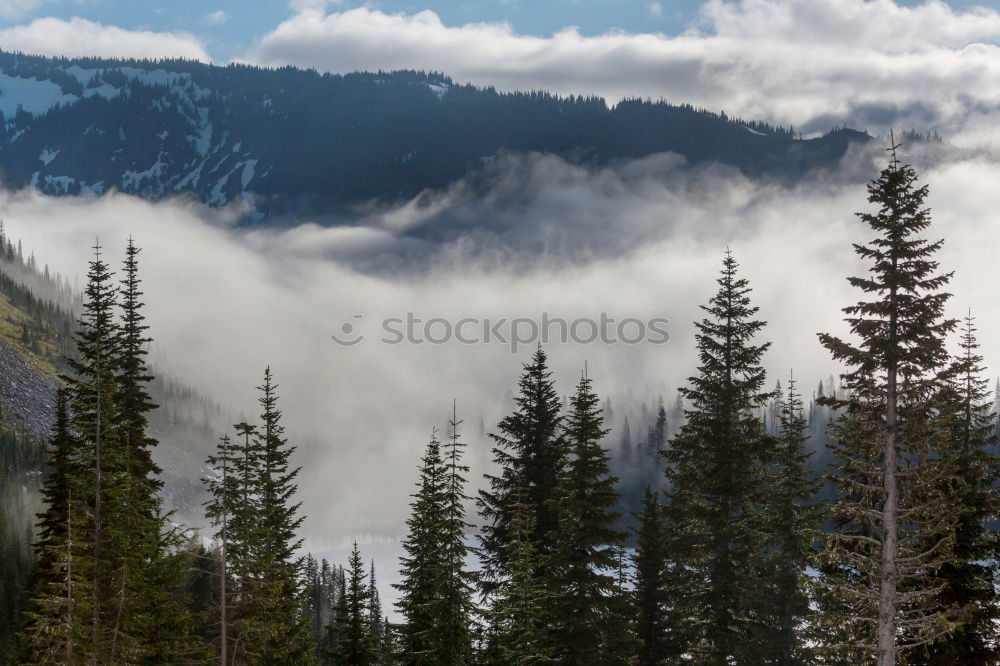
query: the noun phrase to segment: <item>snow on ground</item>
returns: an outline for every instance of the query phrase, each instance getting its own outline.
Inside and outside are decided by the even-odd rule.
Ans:
[[[78,96],[64,94],[59,86],[51,81],[13,77],[6,74],[0,73],[0,110],[8,121],[14,118],[19,106],[25,111],[34,115],[42,115],[58,104],[71,104],[79,100]]]
[[[53,161],[60,151],[56,150],[54,151],[46,147],[40,154],[38,159],[43,162],[46,167]]]

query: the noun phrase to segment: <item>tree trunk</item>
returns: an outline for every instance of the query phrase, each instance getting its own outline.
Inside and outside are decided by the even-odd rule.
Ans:
[[[885,497],[882,515],[883,531],[877,625],[877,666],[895,666],[896,658],[897,568],[898,538],[898,489],[897,460],[897,372],[895,359],[891,357],[888,364],[887,381],[886,429],[884,457],[884,473],[883,486]],[[890,320],[890,344],[895,341],[895,314]]]

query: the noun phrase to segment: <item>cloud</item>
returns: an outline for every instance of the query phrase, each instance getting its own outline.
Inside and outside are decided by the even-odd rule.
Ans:
[[[266,65],[290,64],[337,72],[408,68],[444,71],[460,81],[512,90],[544,89],[566,94],[597,93],[612,101],[637,95],[686,102],[741,116],[763,119],[809,131],[822,131],[839,122],[880,132],[890,125],[934,129],[968,145],[998,139],[992,118],[1000,106],[1000,12],[978,7],[959,12],[936,0],[906,8],[887,0],[708,0],[696,25],[681,35],[612,33],[587,37],[571,27],[547,37],[523,36],[504,23],[474,23],[449,27],[432,11],[394,15],[366,7],[330,13],[315,6],[305,7],[262,38],[242,59]]]
[[[103,24],[76,17],[66,20],[48,17],[33,20],[29,23],[0,30],[0,42],[5,50],[52,56],[82,57],[93,56],[116,58],[184,58],[210,62],[211,58],[202,42],[191,34],[180,32],[158,32],[142,30],[130,30]]]
[[[861,270],[849,245],[870,236],[853,214],[867,205],[863,182],[814,179],[791,188],[756,182],[727,170],[682,171],[676,157],[663,156],[592,170],[543,155],[498,160],[493,194],[481,198],[460,187],[373,215],[351,228],[326,228],[306,223],[286,228],[241,228],[230,225],[232,211],[215,211],[181,200],[151,203],[116,193],[97,198],[47,198],[28,192],[0,197],[7,229],[54,271],[82,278],[93,237],[99,234],[110,257],[132,234],[143,247],[142,268],[155,363],[222,403],[236,417],[254,412],[254,390],[267,363],[279,382],[288,435],[300,446],[301,495],[308,518],[303,534],[319,541],[366,533],[399,535],[418,459],[432,426],[443,426],[454,396],[467,426],[473,480],[487,469],[488,445],[479,428],[494,428],[524,359],[501,344],[389,345],[377,343],[380,318],[412,312],[419,317],[539,317],[542,312],[569,319],[600,315],[670,318],[671,342],[658,346],[551,344],[549,348],[560,392],[568,393],[585,361],[600,393],[618,405],[672,393],[695,368],[692,322],[713,291],[722,251],[730,245],[751,283],[773,347],[764,360],[773,382],[793,367],[805,386],[838,370],[816,341],[816,331],[843,333],[841,308],[859,298],[843,278]],[[942,268],[957,270],[949,314],[961,315],[970,304],[979,316],[985,355],[994,373],[1000,364],[1000,316],[990,279],[1000,238],[1000,166],[984,157],[945,162],[922,169],[922,181],[931,184],[932,236],[946,237]],[[338,347],[329,337],[345,322],[356,322],[370,338],[354,348]],[[874,174],[878,166],[870,154],[855,154],[859,168]],[[415,250],[432,259],[415,263],[406,259]],[[496,221],[491,232],[471,220]],[[204,457],[197,455],[190,460],[195,475]]]
[[[663,8],[661,3],[657,2],[652,2],[647,5],[647,9],[651,17],[658,17],[662,16],[663,12]]]
[[[227,12],[220,9],[206,14],[202,19],[203,23],[210,26],[216,26],[225,24],[230,18]]]

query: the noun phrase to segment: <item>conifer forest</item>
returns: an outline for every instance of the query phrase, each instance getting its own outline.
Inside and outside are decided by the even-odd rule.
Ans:
[[[1000,0],[232,0],[149,2],[114,0],[0,0],[0,666],[1000,666]]]
[[[20,297],[36,328],[24,327],[25,342],[45,338],[62,360],[49,431],[40,444],[4,430],[5,476],[41,462],[40,503],[34,523],[4,526],[3,644],[6,660],[26,664],[602,664],[998,664],[997,414],[980,352],[975,314],[951,318],[948,287],[954,273],[937,258],[943,245],[925,202],[929,188],[893,147],[859,207],[854,252],[863,270],[846,278],[858,298],[841,311],[851,336],[820,333],[816,342],[845,368],[835,389],[810,401],[793,371],[770,389],[760,361],[774,349],[734,247],[722,255],[694,331],[698,369],[681,388],[670,415],[662,404],[647,437],[632,447],[628,428],[613,460],[598,378],[584,367],[565,401],[551,374],[549,350],[540,345],[525,355],[509,412],[489,432],[491,464],[486,472],[470,467],[465,422],[455,399],[446,427],[426,436],[406,520],[394,609],[381,603],[375,564],[356,541],[346,561],[331,562],[306,553],[299,531],[308,509],[299,499],[296,445],[285,433],[278,367],[260,372],[253,417],[220,434],[204,464],[204,529],[179,524],[163,496],[151,419],[157,408],[147,350],[156,332],[146,323],[140,242],[131,238],[121,252],[94,245],[75,323],[65,321],[71,291],[4,237],[5,261],[50,287],[47,299]],[[818,418],[825,422],[828,464],[818,471],[806,446]],[[634,467],[627,485],[613,471]]]

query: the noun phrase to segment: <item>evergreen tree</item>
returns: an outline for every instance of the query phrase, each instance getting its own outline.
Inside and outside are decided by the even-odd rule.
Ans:
[[[365,582],[364,564],[356,541],[353,548],[349,561],[346,585],[342,593],[336,625],[337,642],[335,654],[337,666],[370,666],[374,660],[373,647],[371,642],[370,623],[368,608],[370,593]]]
[[[523,491],[525,508],[529,513],[527,523],[533,531],[531,542],[537,553],[538,575],[545,575],[545,564],[555,544],[555,536],[558,525],[558,504],[554,501],[565,462],[565,447],[560,435],[561,402],[555,390],[544,351],[539,347],[529,363],[525,364],[519,384],[519,394],[514,398],[515,411],[500,421],[497,432],[490,435],[495,444],[492,457],[500,471],[498,476],[486,475],[488,488],[480,491],[477,503],[484,523],[480,535],[482,568],[481,583],[484,596],[488,597],[511,571],[507,545],[513,541],[512,528],[516,494]]]
[[[67,386],[68,410],[72,416],[70,427],[80,441],[83,453],[80,463],[81,500],[87,501],[85,530],[90,546],[90,568],[92,599],[90,606],[90,639],[80,647],[90,655],[91,660],[103,661],[107,659],[107,649],[110,639],[108,621],[115,616],[113,574],[117,566],[110,556],[115,552],[107,547],[108,534],[105,526],[117,524],[122,506],[119,500],[108,506],[111,499],[120,500],[120,495],[109,492],[108,477],[114,478],[120,474],[122,458],[115,446],[117,414],[115,376],[115,360],[117,352],[118,326],[114,316],[118,290],[112,281],[113,275],[101,256],[101,245],[94,244],[94,256],[89,265],[85,298],[76,336],[78,358],[67,359],[73,374],[64,378]]]
[[[248,579],[241,602],[243,608],[242,625],[248,650],[253,650],[255,663],[309,663],[313,652],[308,619],[304,611],[301,578],[302,559],[295,555],[302,544],[295,534],[304,518],[299,515],[300,503],[293,503],[297,487],[295,481],[301,469],[291,465],[290,459],[295,450],[284,436],[280,410],[277,405],[277,387],[273,382],[271,371],[267,367],[262,385],[258,387],[261,425],[253,433],[253,448],[244,454],[250,456],[252,486],[256,515],[245,518],[257,522],[250,535],[252,541],[245,550],[249,560],[246,572]]]
[[[458,419],[455,402],[449,425],[450,432],[443,459],[442,478],[443,482],[441,511],[440,550],[443,568],[440,583],[440,597],[437,602],[441,638],[438,664],[445,666],[462,666],[472,659],[473,618],[477,611],[473,598],[475,587],[475,577],[467,568],[466,562],[469,552],[465,539],[466,532],[472,527],[466,520],[465,504],[469,499],[465,492],[466,478],[469,468],[463,463],[465,444],[460,437],[459,426],[464,422]]]
[[[639,641],[635,631],[635,624],[631,621],[634,615],[634,603],[632,591],[630,587],[630,562],[624,546],[615,547],[617,566],[614,588],[609,601],[610,616],[605,637],[603,649],[605,662],[609,666],[629,666],[634,663],[634,657],[638,649]]]
[[[781,397],[774,415],[777,440],[771,468],[767,530],[773,540],[771,547],[762,553],[763,559],[759,567],[766,574],[761,584],[765,639],[770,643],[765,651],[767,662],[784,666],[793,666],[810,663],[801,629],[809,613],[809,599],[805,588],[806,570],[813,552],[813,545],[819,534],[820,508],[814,501],[818,486],[805,469],[809,454],[803,449],[808,425],[802,414],[803,407],[794,379],[790,376],[786,394],[779,385],[776,394]]]
[[[453,406],[447,449],[443,457],[436,435],[432,435],[422,462],[418,489],[411,504],[412,512],[408,522],[409,534],[403,544],[406,553],[401,562],[403,582],[397,586],[402,594],[397,607],[407,620],[401,629],[404,663],[458,665],[467,663],[471,658],[472,634],[472,617],[476,610],[473,600],[474,580],[466,568],[467,549],[464,532],[470,527],[465,518],[465,475],[469,469],[462,463],[464,445],[458,431],[460,422]]]
[[[160,470],[153,461],[149,450],[157,443],[148,433],[148,414],[156,408],[147,387],[153,378],[145,362],[147,337],[138,269],[139,249],[130,238],[127,246],[119,295],[120,324],[115,349],[116,457],[120,465],[108,475],[110,492],[117,508],[115,522],[108,534],[114,569],[115,605],[109,653],[112,663],[120,656],[136,663],[161,663],[166,654],[171,659],[193,657],[198,651],[195,626],[184,599],[188,555],[183,550],[187,535],[170,523],[170,514],[163,510],[159,494],[162,484],[158,477]]]
[[[219,549],[218,593],[219,645],[219,660],[221,666],[230,663],[228,655],[230,592],[228,588],[229,579],[228,564],[230,536],[229,531],[230,516],[238,511],[238,477],[234,476],[236,454],[228,434],[220,438],[215,455],[209,457],[206,462],[213,474],[203,480],[212,498],[206,504],[206,516],[218,530],[214,535]]]
[[[70,430],[65,390],[58,390],[56,418],[49,445],[48,472],[42,491],[46,511],[39,516],[38,536],[35,546],[37,565],[34,592],[21,635],[23,653],[21,661],[26,664],[84,664],[89,660],[88,645],[91,596],[91,579],[85,574],[90,553],[84,537],[84,502],[73,498],[83,496],[79,465],[83,452]]]
[[[833,648],[842,648],[839,658],[877,661],[878,666],[893,666],[906,650],[939,639],[950,630],[966,602],[945,611],[931,604],[937,585],[936,574],[952,557],[955,524],[940,480],[957,476],[947,449],[947,435],[941,416],[947,412],[942,401],[948,373],[944,338],[956,323],[943,317],[950,274],[940,274],[934,258],[943,241],[930,242],[920,237],[932,221],[924,203],[928,187],[918,187],[915,170],[897,160],[897,145],[891,145],[891,162],[868,187],[868,200],[878,211],[859,215],[877,236],[866,244],[855,245],[856,254],[871,265],[866,275],[848,279],[869,298],[843,310],[856,343],[825,334],[819,337],[834,358],[850,368],[841,378],[846,395],[826,402],[842,411],[833,433],[837,461],[836,476],[840,496],[832,510],[838,526],[828,539],[824,559],[824,619],[833,624]]]
[[[943,565],[936,579],[942,586],[935,597],[938,612],[945,615],[952,606],[964,607],[961,624],[948,635],[907,657],[907,663],[932,665],[948,663],[984,666],[1000,662],[1000,597],[995,587],[998,576],[997,556],[1000,551],[1000,539],[989,523],[998,517],[998,461],[991,451],[998,441],[993,427],[995,419],[978,344],[974,319],[970,313],[964,320],[961,332],[960,354],[956,361],[956,370],[950,392],[949,454],[961,476],[942,480],[949,510],[955,515],[956,525],[952,559]]]
[[[564,438],[568,446],[569,456],[554,500],[559,506],[559,522],[551,564],[552,603],[549,614],[551,622],[550,633],[556,662],[566,664],[608,663],[607,647],[615,625],[624,619],[613,613],[616,589],[617,553],[623,537],[613,526],[620,515],[613,509],[619,500],[615,485],[617,478],[609,476],[606,452],[600,443],[609,431],[604,427],[600,404],[589,377],[583,375],[570,402],[570,409],[563,421]]]
[[[648,487],[644,491],[641,512],[637,515],[636,546],[633,557],[635,574],[634,591],[636,650],[636,666],[660,666],[678,655],[670,638],[669,605],[666,595],[666,542],[667,536],[662,507],[655,491]]]
[[[432,434],[421,462],[420,475],[411,506],[411,514],[407,521],[408,533],[402,544],[405,553],[400,562],[401,583],[395,585],[401,594],[396,607],[405,620],[401,630],[402,663],[415,665],[436,664],[442,643],[440,619],[435,611],[439,610],[441,578],[444,574],[444,559],[441,547],[441,533],[443,525],[443,508],[446,483],[444,466],[436,429]]]
[[[773,445],[756,414],[770,396],[762,391],[764,371],[759,362],[769,344],[752,344],[765,322],[753,318],[759,309],[751,305],[748,281],[737,276],[737,262],[727,250],[716,294],[704,309],[709,316],[696,324],[700,365],[688,388],[679,390],[691,405],[686,421],[665,453],[670,488],[664,510],[674,533],[668,544],[668,560],[677,564],[666,594],[677,603],[679,647],[697,662],[722,666],[733,663],[760,663],[758,628],[754,621],[757,598],[754,565],[767,542],[761,522],[765,498],[766,467]]]
[[[553,662],[553,654],[546,622],[546,606],[549,596],[536,574],[540,567],[537,551],[532,541],[535,530],[531,526],[531,505],[525,501],[515,501],[511,525],[511,540],[506,543],[510,574],[498,588],[495,602],[489,611],[490,627],[490,653],[496,657],[490,662],[502,666],[530,666]],[[527,496],[527,492],[515,491],[513,497],[517,500]]]

